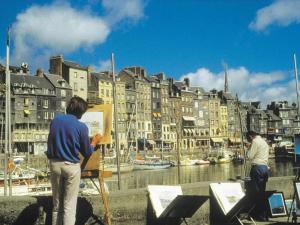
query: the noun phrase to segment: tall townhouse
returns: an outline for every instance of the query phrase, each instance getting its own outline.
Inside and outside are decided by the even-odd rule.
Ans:
[[[227,91],[228,92],[223,91],[219,91],[218,94],[219,97],[221,101],[221,105],[226,106],[227,108],[227,112],[228,122],[227,120],[228,126],[227,128],[228,132],[228,138],[240,138],[240,127],[238,119],[237,100]]]
[[[282,126],[282,121],[280,117],[274,114],[275,113],[271,110],[264,110],[264,111],[268,117],[267,128],[267,139],[274,143],[274,142],[282,140],[283,131]]]
[[[153,140],[152,126],[151,113],[151,84],[147,77],[147,74],[144,68],[140,67],[130,67],[124,69],[120,71],[119,75],[120,81],[125,82],[125,88],[128,89],[135,90],[136,94],[136,101],[137,105],[136,109],[137,115],[136,114],[137,126],[137,133],[138,141],[140,142],[140,146],[138,150],[146,150],[153,149],[155,143]]]
[[[169,86],[168,82],[165,78],[165,73],[160,73],[152,76],[151,79],[152,101],[152,115],[153,131],[154,139],[156,143],[156,147],[161,150],[167,151],[171,150],[171,142],[172,136],[171,138],[170,117],[170,108],[169,95],[168,90],[169,92]]]
[[[195,136],[196,132],[195,128],[195,124],[196,118],[195,120],[194,105],[194,100],[195,96],[194,92],[190,90],[190,82],[188,78],[184,78],[184,82],[175,82],[174,85],[180,91],[181,101],[181,109],[182,121],[181,119],[182,125],[182,131],[181,150],[187,152],[192,153],[195,149]]]
[[[209,118],[208,101],[208,97],[206,93],[203,88],[199,87],[191,87],[191,91],[192,89],[195,94],[194,105],[195,119],[196,117],[195,126],[195,134],[196,144],[195,149],[199,150],[201,154],[202,153],[206,154],[209,150],[210,143],[209,132]]]
[[[169,98],[169,83],[165,78],[165,76],[161,77],[160,78],[161,104],[162,114],[161,112],[162,130],[162,134],[163,146],[164,150],[170,151],[172,149],[172,145],[171,143],[175,140],[176,140],[175,136],[171,134],[171,127],[170,122],[171,124],[171,119],[170,115],[171,109]]]
[[[62,76],[69,84],[72,88],[74,96],[78,96],[86,100],[88,99],[88,74],[91,68],[87,67],[83,67],[76,63],[69,61],[64,60],[63,56],[59,55],[61,56],[54,56],[50,58],[50,67],[49,72],[52,74],[56,74]]]
[[[116,77],[116,91],[117,113],[117,121],[118,119],[117,126],[118,132],[119,148],[123,153],[125,148],[127,150],[126,130],[127,131],[126,125],[127,117],[126,111],[125,90],[125,83],[120,81]],[[100,100],[99,103],[104,104],[114,104],[113,93],[113,82],[112,75],[108,72],[101,72],[97,73],[92,71],[90,77],[94,84],[95,83],[98,90],[97,97]],[[114,126],[112,126],[113,132],[114,130]],[[116,140],[113,138],[113,142]],[[112,117],[114,120],[114,115]]]
[[[151,83],[151,103],[152,114],[151,112],[152,120],[153,139],[155,142],[155,148],[161,150],[162,150],[162,146],[164,142],[163,138],[162,115],[162,110],[161,103],[162,105],[161,98],[161,91],[160,84],[159,80],[154,77],[150,77],[149,80]]]
[[[221,136],[223,136],[224,141],[228,140],[228,109],[227,105],[223,104],[221,104],[220,107],[220,124]],[[236,136],[232,136],[236,138],[238,137]],[[236,130],[236,134],[238,134],[237,132]]]
[[[209,113],[210,129],[211,145],[215,147],[221,146],[224,145],[224,142],[221,130],[221,126],[220,107],[221,103],[216,90],[211,90],[209,93]]]
[[[260,106],[260,102],[251,102],[251,107],[249,108],[247,117],[248,121],[248,130],[253,130],[259,133],[263,136],[266,136],[267,134],[268,117],[266,113],[262,110]]]
[[[49,131],[49,124],[56,114],[65,112],[65,104],[70,98],[72,94],[72,90],[67,84],[65,80],[54,75],[45,75],[43,71],[40,68],[35,75],[30,75],[27,69],[23,67],[19,68],[14,68],[11,72],[11,108],[12,112],[11,116],[12,126],[12,135],[13,151],[34,154],[42,154],[47,148],[47,139]],[[5,72],[1,72],[1,82],[5,84]],[[5,97],[2,95],[0,105],[5,106]],[[4,131],[3,119],[1,125],[1,130]]]
[[[123,153],[128,146],[127,134],[128,132],[127,123],[128,117],[127,119],[126,102],[126,98],[125,83],[119,80],[121,79],[117,78],[116,79],[116,98],[117,110],[117,114],[118,124],[117,122],[118,130],[118,136],[121,153]]]
[[[298,119],[296,105],[289,105],[287,101],[280,101],[278,102],[271,102],[267,107],[268,110],[272,110],[274,114],[280,117],[282,121],[283,137],[284,138],[289,139],[293,136],[295,131],[294,126],[294,122],[297,121],[295,124],[299,125],[298,124]]]
[[[126,127],[127,131],[126,134],[128,146],[127,147],[128,149],[132,149],[137,148],[137,139],[139,138],[137,134],[138,128],[137,119],[136,121],[137,116],[136,101],[137,97],[136,96],[136,91],[133,89],[131,89],[125,88],[126,104]]]
[[[182,106],[181,96],[181,92],[174,83],[174,82],[173,78],[168,78],[168,80],[169,86],[168,84],[169,89],[168,94],[169,92],[170,112],[170,133],[171,137],[174,137],[169,141],[171,141],[170,146],[171,144],[171,151],[174,152],[180,151],[182,147],[182,140],[183,136],[182,123],[183,119],[182,118],[182,110],[180,110]]]

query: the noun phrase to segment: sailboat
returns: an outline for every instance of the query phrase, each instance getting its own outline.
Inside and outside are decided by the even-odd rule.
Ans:
[[[171,163],[170,162],[166,160],[162,160],[158,158],[152,158],[150,159],[136,159],[133,161],[134,165],[134,169],[137,170],[146,170],[161,169],[165,169],[171,167]]]
[[[113,174],[117,174],[117,164],[113,162],[116,160],[116,152],[114,149],[112,156],[105,156],[104,159],[104,170],[109,171],[111,171]],[[134,167],[132,163],[122,162],[120,164],[120,172],[132,172]]]

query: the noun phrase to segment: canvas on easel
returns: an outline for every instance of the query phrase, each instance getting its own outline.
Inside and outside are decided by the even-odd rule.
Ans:
[[[99,187],[93,182],[97,189],[98,190],[104,206],[105,214],[105,219],[108,225],[111,225],[111,216],[110,216],[108,200],[105,190],[104,185],[104,180],[103,178],[112,176],[112,173],[109,171],[107,172],[103,170],[102,152],[98,148],[89,158],[85,158],[80,155],[81,170],[81,178],[89,178],[93,181],[93,178],[97,178],[99,182]],[[81,121],[87,125],[89,130],[89,136],[91,137],[98,133],[99,133],[103,136],[100,144],[111,144],[112,139],[111,135],[112,125],[112,104],[107,104],[105,105],[96,105],[89,109],[82,117]]]
[[[100,144],[111,144],[112,140],[111,132],[112,130],[112,104],[104,104],[102,105],[96,105],[91,108],[89,108],[87,112],[82,117],[81,121],[87,124],[91,137],[97,133],[101,133],[103,137]],[[95,177],[99,170],[102,170],[102,171],[106,177],[105,172],[101,168],[103,168],[102,155],[99,149],[93,153],[89,158],[85,158],[80,155],[81,166],[82,170],[82,178],[89,178],[89,176]]]

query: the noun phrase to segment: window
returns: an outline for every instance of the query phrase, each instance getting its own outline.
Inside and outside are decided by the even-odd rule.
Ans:
[[[50,117],[52,119],[53,119],[55,114],[53,113],[55,112],[51,112]]]
[[[48,112],[44,112],[44,119],[48,119]]]
[[[61,90],[61,97],[66,97],[66,90]]]
[[[74,82],[74,91],[78,91],[78,86],[76,82]]]
[[[29,104],[29,99],[28,98],[24,98],[24,106],[28,106]]]
[[[77,78],[78,76],[77,72],[74,72],[74,78]]]
[[[43,108],[48,108],[48,100],[43,100]]]
[[[61,101],[61,106],[62,108],[66,108],[66,102],[65,101]]]

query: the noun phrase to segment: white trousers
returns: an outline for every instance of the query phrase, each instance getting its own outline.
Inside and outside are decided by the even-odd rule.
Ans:
[[[52,225],[75,225],[76,213],[77,199],[78,195],[81,173],[80,164],[76,162],[76,164],[64,161],[50,160],[50,164],[51,180],[53,200],[52,221]]]

